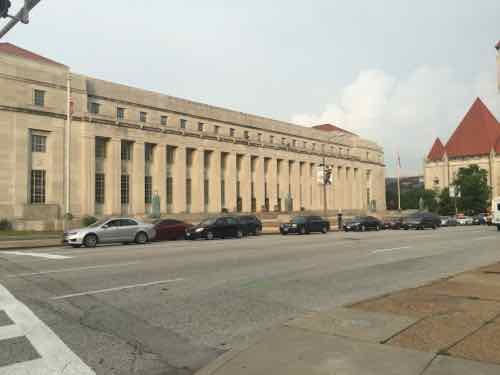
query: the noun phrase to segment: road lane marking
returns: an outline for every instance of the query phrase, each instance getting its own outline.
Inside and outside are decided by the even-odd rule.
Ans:
[[[87,295],[92,295],[110,292],[114,291],[118,291],[142,287],[152,286],[162,284],[177,282],[183,281],[186,279],[180,278],[177,279],[163,280],[146,283],[130,285],[104,289],[77,293],[64,295],[60,296],[52,297],[51,300],[58,300]]]
[[[0,255],[7,255],[28,256],[41,258],[58,260],[67,259],[73,258],[74,257],[53,254],[43,253],[24,252],[18,251],[1,251]]]
[[[143,261],[133,261],[135,262],[119,263],[100,265],[80,267],[66,268],[54,270],[50,270],[37,272],[28,273],[12,274],[6,276],[6,278],[13,278],[20,277],[35,276],[49,274],[62,273],[75,271],[90,270],[104,268],[108,268],[123,267],[140,263]]]
[[[473,239],[479,241],[482,240],[490,239],[495,238],[499,238],[496,236],[484,236],[486,237],[481,237],[475,238]]]
[[[379,249],[371,251],[372,254],[380,253],[389,252],[400,250],[407,249],[411,248],[411,246],[404,246],[400,247],[384,249]]]
[[[70,374],[95,375],[95,372],[88,367],[76,354],[72,352],[56,334],[47,326],[26,306],[19,301],[4,287],[0,284],[0,310],[4,310],[14,324],[3,328],[0,332],[0,340],[4,339],[14,334],[26,337],[37,352],[41,358],[35,360],[27,361],[5,366],[0,366],[0,375],[14,375],[29,374],[46,375],[61,374],[65,373]]]

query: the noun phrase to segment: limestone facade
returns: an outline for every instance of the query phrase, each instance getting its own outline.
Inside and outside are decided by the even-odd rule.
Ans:
[[[219,213],[224,208],[231,212],[253,212],[284,210],[286,198],[292,198],[292,210],[320,210],[323,206],[322,186],[317,182],[317,171],[325,158],[327,164],[333,166],[333,184],[327,188],[327,201],[329,210],[385,209],[385,171],[382,147],[351,133],[339,131],[327,132],[194,102],[71,73],[69,68],[11,45],[2,50],[0,45],[0,187],[0,217],[19,219],[58,219],[66,212],[65,161],[69,156],[69,211],[74,216],[147,215],[151,208],[152,197],[158,194],[162,213]],[[71,131],[69,155],[65,155],[65,132],[67,128],[67,77],[71,76]]]

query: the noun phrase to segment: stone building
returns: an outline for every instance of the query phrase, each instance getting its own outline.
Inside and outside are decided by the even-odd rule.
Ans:
[[[177,98],[71,73],[69,67],[7,43],[0,45],[0,189],[0,217],[14,218],[19,222],[42,220],[56,223],[68,211],[75,217],[86,215],[148,215],[154,195],[159,195],[161,213],[216,213],[222,210],[248,212],[285,210],[285,201],[291,203],[293,211],[323,209],[322,187],[317,180],[317,171],[325,156],[327,164],[333,166],[334,184],[327,187],[327,202],[329,210],[364,210],[370,207],[385,210],[385,171],[382,148],[375,143],[330,125],[314,129]],[[67,95],[70,77],[71,95]]]
[[[488,182],[492,190],[493,197],[500,195],[500,125],[494,116],[478,97],[448,141],[445,146],[438,137],[434,143],[425,161],[424,170],[425,188],[439,190],[448,187],[452,184],[459,169],[475,164],[488,172]]]

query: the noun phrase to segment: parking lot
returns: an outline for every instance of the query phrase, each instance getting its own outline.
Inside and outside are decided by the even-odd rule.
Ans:
[[[76,249],[59,247],[0,253],[0,353],[3,347],[17,348],[0,355],[0,374],[16,374],[31,368],[43,374],[68,368],[68,373],[125,374],[191,374],[227,350],[242,348],[275,325],[307,312],[326,309],[407,287],[412,287],[437,278],[500,260],[499,235],[495,227],[473,226],[421,231],[393,231],[314,234],[302,236],[267,235],[240,239],[162,242],[143,245],[115,245]]]

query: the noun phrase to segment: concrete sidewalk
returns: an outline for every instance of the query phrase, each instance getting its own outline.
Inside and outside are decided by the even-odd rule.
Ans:
[[[0,241],[0,251],[9,250],[14,250],[36,248],[53,247],[58,246],[62,246],[61,238],[41,238],[39,239],[30,239],[8,240],[4,240]]]
[[[464,273],[417,288],[406,290],[330,311],[312,313],[279,326],[258,341],[241,351],[229,351],[201,371],[196,375],[249,375],[266,374],[301,375],[305,374],[320,375],[393,375],[500,375],[500,263],[491,266]]]

